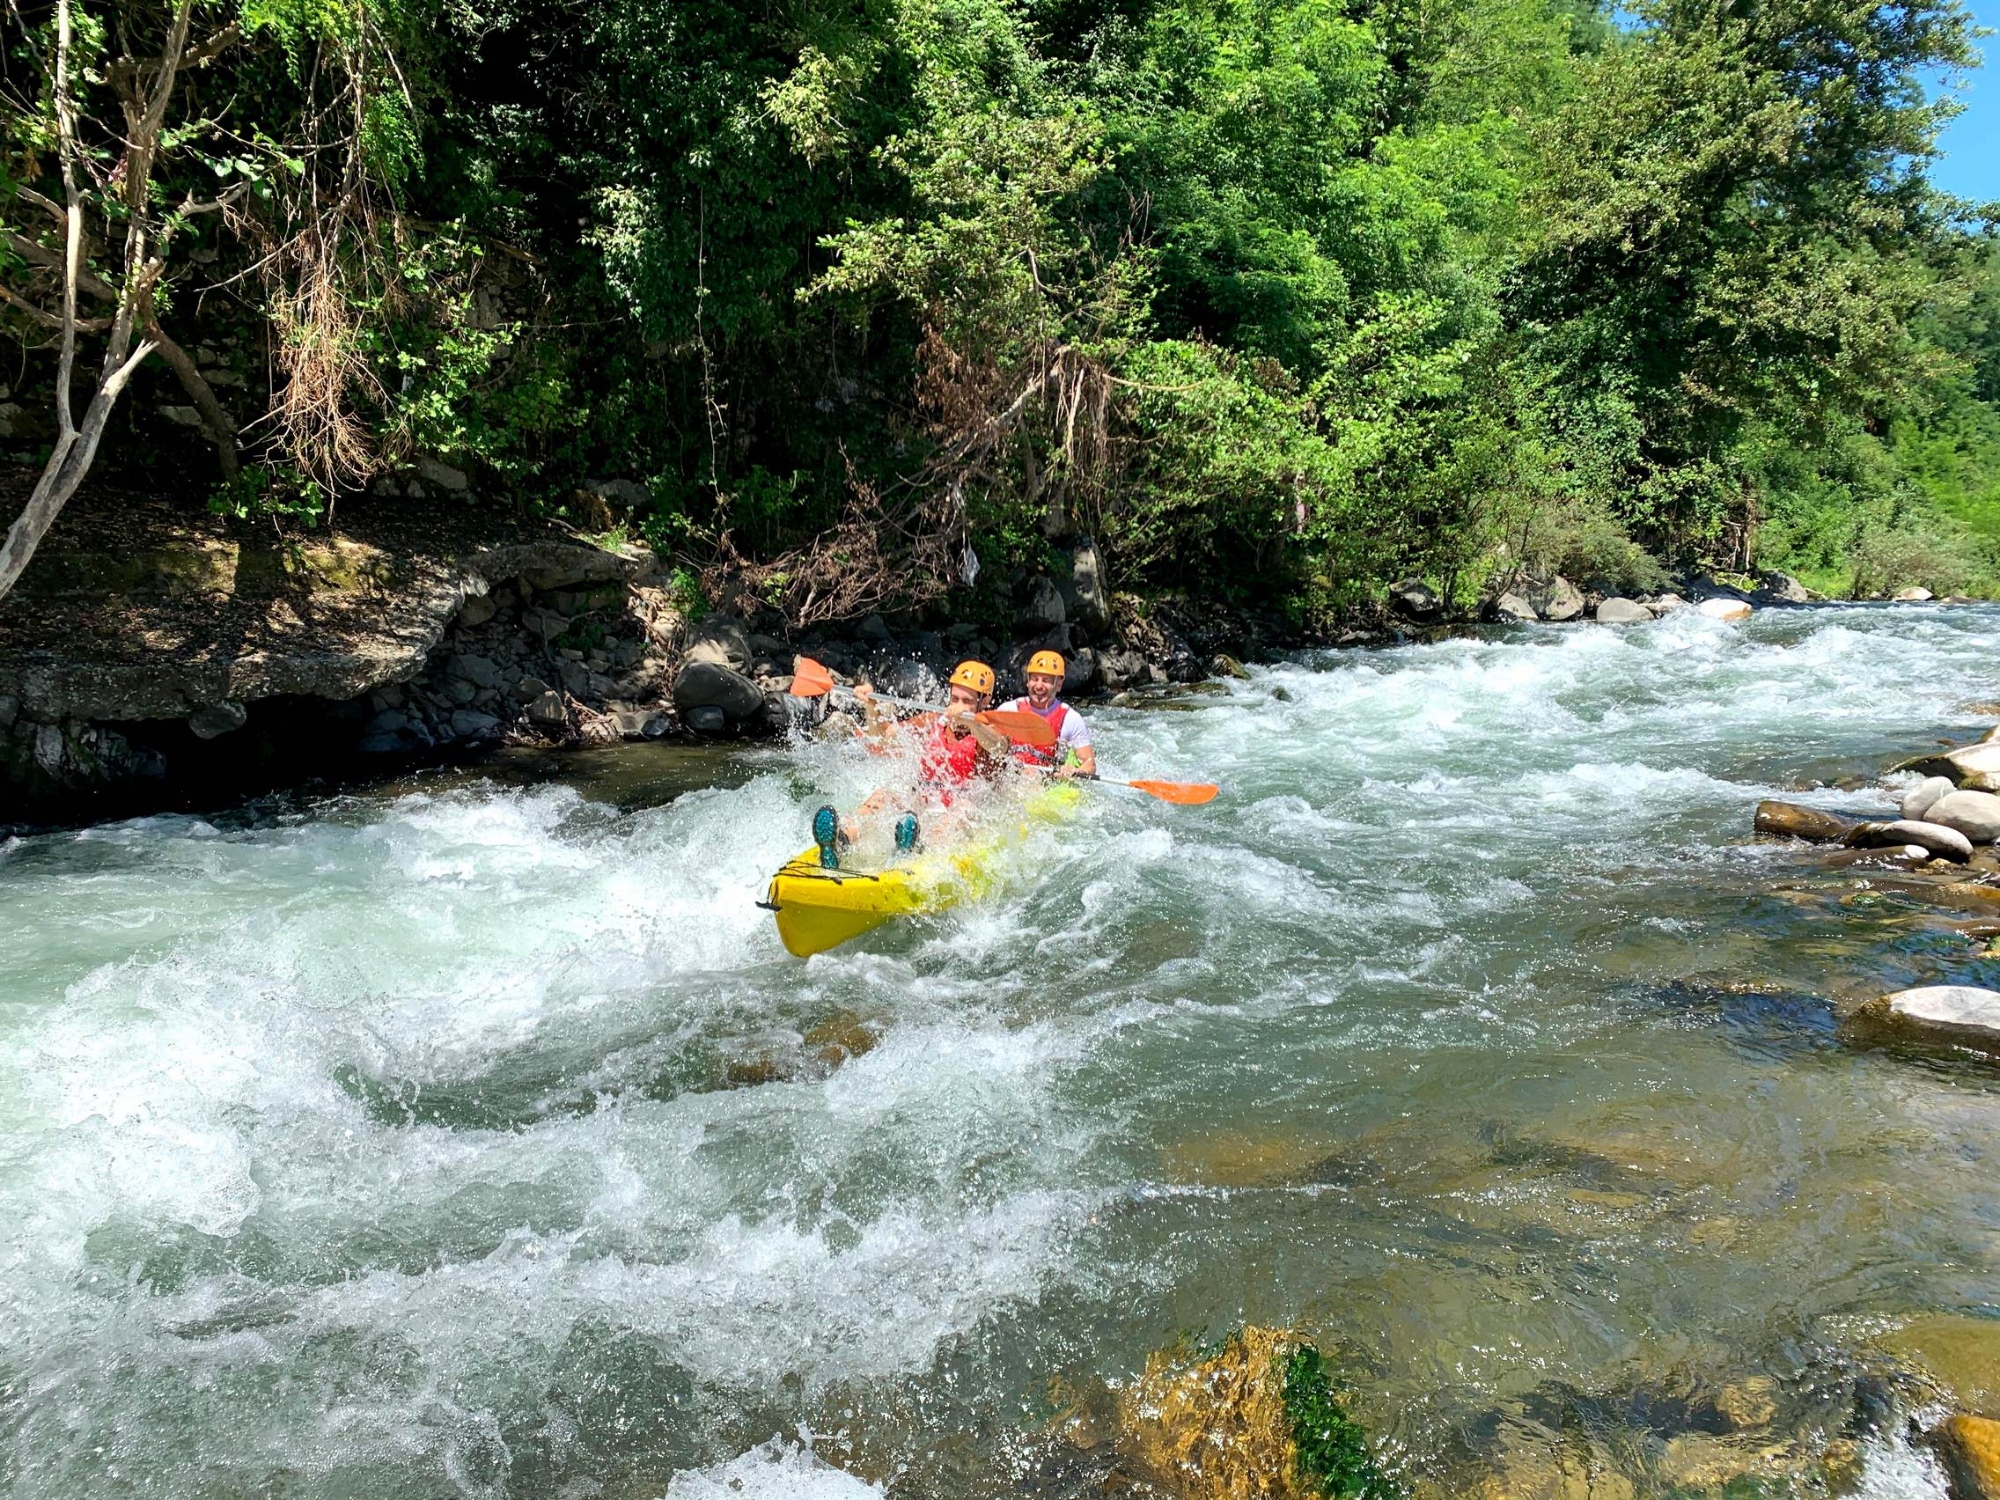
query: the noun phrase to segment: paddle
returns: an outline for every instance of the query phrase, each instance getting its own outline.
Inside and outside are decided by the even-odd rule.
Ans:
[[[1021,711],[993,710],[974,715],[978,720],[1005,735],[1012,741],[1039,749],[1052,749],[1056,743],[1055,731],[1037,715]],[[790,696],[805,698],[820,697],[837,691],[851,695],[853,690],[838,687],[826,666],[802,656],[795,659],[795,672],[788,692]],[[877,692],[872,695],[879,701],[920,711],[939,712],[935,705]]]
[[[1098,777],[1093,779],[1104,785],[1130,788],[1170,803],[1187,806],[1202,805],[1214,800],[1219,794],[1219,785],[1198,783],[1182,783],[1154,780],[1122,781]]]

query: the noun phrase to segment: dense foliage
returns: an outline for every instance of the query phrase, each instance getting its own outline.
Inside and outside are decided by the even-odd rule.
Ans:
[[[839,613],[999,577],[1081,530],[1099,538],[1119,582],[1335,608],[1416,572],[1467,602],[1524,573],[1646,588],[1669,563],[1792,568],[1823,589],[1993,589],[2000,524],[2000,272],[1976,212],[1933,191],[1923,172],[1946,111],[1925,84],[1972,61],[1968,16],[1951,0],[1644,0],[1616,8],[1555,0],[820,0],[778,9],[737,0],[480,0],[247,0],[241,46],[188,83],[190,129],[162,163],[165,180],[247,173],[261,189],[199,232],[210,256],[169,269],[176,309],[210,339],[248,340],[276,412],[227,504],[332,492],[435,458],[524,503],[627,526],[699,567],[727,568],[793,612]],[[49,174],[34,78],[44,12],[14,12],[6,188]],[[161,25],[128,0],[96,20],[105,54]],[[117,456],[136,464],[172,436],[138,403]],[[8,224],[46,242],[48,226],[13,205]]]

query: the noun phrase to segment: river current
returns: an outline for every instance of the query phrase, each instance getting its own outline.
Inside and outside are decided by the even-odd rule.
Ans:
[[[1906,607],[1760,613],[1746,628],[1681,615],[1634,629],[1538,627],[1262,667],[1223,690],[1092,715],[1107,772],[1221,781],[1215,804],[1185,809],[1103,789],[1013,853],[994,898],[796,961],[755,903],[820,802],[858,796],[871,767],[837,746],[727,753],[651,782],[643,751],[609,779],[430,778],[373,794],[107,825],[0,844],[0,1484],[24,1496],[565,1496],[1096,1494],[1102,1475],[1049,1432],[1065,1393],[1130,1380],[1151,1350],[1251,1323],[1295,1328],[1333,1355],[1359,1415],[1406,1478],[1454,1492],[1522,1435],[1583,1427],[1643,1494],[1666,1491],[1659,1456],[1732,1382],[1767,1381],[1789,1432],[1857,1440],[1860,1493],[1942,1495],[1863,1350],[1875,1332],[1924,1311],[2000,1313],[2000,1094],[1979,1071],[1848,1048],[1834,1033],[1839,1008],[1909,982],[2000,983],[2000,960],[1891,884],[1749,836],[1763,796],[1863,809],[1888,762],[1992,723],[2000,611]]]

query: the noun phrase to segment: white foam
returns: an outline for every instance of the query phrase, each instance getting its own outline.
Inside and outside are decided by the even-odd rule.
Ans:
[[[863,1500],[885,1494],[882,1485],[866,1482],[819,1459],[809,1448],[775,1438],[739,1456],[704,1470],[678,1470],[666,1490],[666,1500]]]

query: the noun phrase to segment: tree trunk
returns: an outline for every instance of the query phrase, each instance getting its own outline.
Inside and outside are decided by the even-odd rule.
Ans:
[[[154,344],[165,361],[174,371],[203,418],[211,440],[215,444],[219,463],[225,479],[235,479],[240,467],[235,425],[221,406],[212,388],[192,360],[180,346],[163,332],[155,319],[145,326],[145,337]]]

